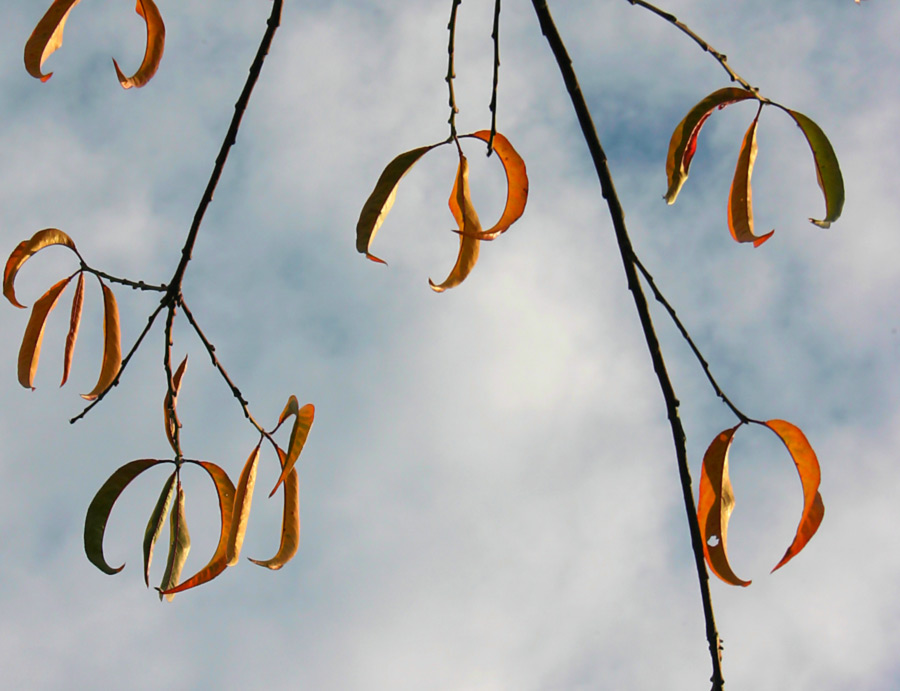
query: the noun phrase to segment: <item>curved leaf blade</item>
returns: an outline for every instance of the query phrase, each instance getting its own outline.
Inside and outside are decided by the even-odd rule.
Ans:
[[[173,588],[160,591],[164,595],[169,595],[189,589],[210,581],[222,573],[227,566],[227,546],[232,522],[235,491],[234,486],[223,469],[216,464],[206,461],[186,461],[200,466],[209,474],[216,488],[220,508],[221,528],[219,541],[213,556],[206,566],[191,577]]]
[[[299,478],[295,467],[288,475],[284,482],[284,503],[280,544],[278,550],[274,556],[267,560],[250,559],[250,561],[260,566],[274,570],[278,570],[294,557],[298,550],[300,527],[299,504]],[[283,469],[286,462],[286,455],[281,448],[276,448]]]
[[[149,588],[149,572],[155,544],[162,530],[174,492],[177,473],[173,471],[163,487],[156,504],[151,514],[145,531],[143,543],[143,559],[145,583]]]
[[[507,180],[507,198],[504,209],[498,222],[479,236],[480,240],[493,240],[505,231],[523,215],[527,201],[529,186],[526,168],[524,161],[506,137],[500,133],[495,133],[493,149],[499,157],[504,168]],[[465,136],[481,139],[487,143],[490,139],[490,130],[482,130]]]
[[[54,284],[34,305],[27,325],[24,334],[18,357],[18,381],[23,387],[33,389],[34,378],[38,364],[46,321],[72,277],[68,277]]]
[[[755,248],[759,246],[772,236],[774,230],[762,236],[754,235],[753,228],[752,193],[751,182],[752,173],[758,149],[756,136],[758,124],[759,112],[746,132],[743,140],[729,194],[728,207],[728,226],[733,238],[739,243],[752,242]]]
[[[44,83],[52,76],[53,72],[42,74],[42,66],[46,59],[62,45],[64,27],[70,11],[77,5],[80,0],[55,0],[51,6],[36,26],[25,45],[24,54],[24,60],[26,72]]]
[[[160,601],[165,597],[169,602],[174,599],[175,593],[171,592],[163,593],[177,584],[191,547],[190,535],[187,526],[185,512],[185,493],[179,480],[177,484],[177,496],[175,505],[172,509],[169,520],[170,532],[170,542],[167,562],[159,592]]]
[[[14,288],[14,283],[17,273],[28,259],[43,248],[53,245],[65,245],[78,254],[75,244],[67,234],[55,228],[49,228],[37,232],[29,240],[23,241],[16,247],[10,255],[5,266],[3,281],[3,295],[15,306],[21,308],[26,307],[17,301]]]
[[[170,461],[154,459],[140,459],[125,464],[115,471],[99,489],[88,508],[85,520],[84,535],[85,552],[89,561],[106,574],[113,575],[121,571],[124,565],[114,568],[108,565],[103,554],[103,538],[110,513],[117,499],[128,484],[144,471],[153,466]]]
[[[95,399],[109,388],[113,383],[118,375],[122,360],[120,323],[117,305],[114,294],[108,286],[101,284],[104,300],[104,350],[99,378],[93,390],[87,394],[82,394],[82,398],[89,400]]]
[[[136,12],[145,21],[147,30],[147,38],[145,52],[142,62],[135,74],[128,78],[124,75],[115,59],[112,60],[120,83],[124,89],[139,88],[145,85],[154,75],[161,61],[164,50],[165,38],[165,27],[158,9],[153,0],[136,0]]]
[[[802,131],[813,154],[818,184],[824,195],[826,206],[826,214],[824,219],[820,220],[809,218],[810,222],[822,228],[827,228],[841,216],[845,198],[843,179],[837,157],[831,144],[824,132],[816,123],[801,113],[791,110],[787,110],[788,114],[793,118]]]
[[[824,516],[824,505],[818,489],[821,475],[817,457],[806,437],[799,428],[784,420],[770,420],[765,423],[781,440],[787,449],[798,471],[803,489],[804,503],[802,515],[794,539],[782,558],[772,571],[779,569],[800,552],[818,530]]]
[[[84,272],[80,270],[75,292],[73,299],[70,317],[70,324],[65,343],[63,371],[60,387],[64,385],[69,377],[75,345],[80,325],[83,308],[84,285],[85,281],[84,276]]]
[[[173,375],[172,380],[173,392],[167,391],[163,401],[164,422],[167,438],[174,452],[179,453],[174,440],[175,429],[182,427],[177,414],[177,400],[180,389],[182,379],[186,369],[188,358],[186,355]]]
[[[449,206],[459,228],[459,250],[456,262],[447,278],[440,284],[436,284],[429,278],[429,284],[435,292],[442,292],[462,283],[474,267],[479,256],[480,244],[479,236],[483,234],[480,222],[471,201],[468,177],[468,162],[465,156],[460,152],[460,160],[454,186],[449,201]]]
[[[246,461],[240,476],[235,495],[233,513],[233,519],[230,527],[226,555],[227,566],[233,566],[239,561],[239,557],[245,535],[250,513],[260,451],[260,447],[258,443]]]
[[[728,451],[738,426],[721,432],[711,443],[704,456],[700,481],[697,514],[703,542],[704,555],[711,571],[720,579],[732,585],[747,586],[752,581],[744,581],[735,575],[728,561],[726,548],[728,523],[734,507],[734,496],[728,473]]]
[[[727,87],[711,93],[693,107],[673,131],[666,160],[666,169],[668,188],[665,199],[668,204],[674,203],[680,190],[688,176],[689,167],[697,145],[697,139],[701,128],[713,111],[739,101],[758,97],[754,93],[738,87]]]
[[[314,420],[315,410],[314,405],[310,403],[305,405],[295,413],[295,418],[290,437],[286,461],[283,465],[281,474],[269,495],[270,499],[294,467],[305,444]]]

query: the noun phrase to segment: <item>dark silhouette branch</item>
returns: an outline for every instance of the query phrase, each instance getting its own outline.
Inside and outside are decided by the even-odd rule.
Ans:
[[[448,45],[448,70],[445,79],[448,85],[450,114],[448,121],[450,128],[450,140],[457,140],[457,133],[455,119],[459,111],[456,102],[453,81],[455,77],[454,59],[456,22],[458,6],[461,4],[462,0],[452,0],[452,4],[450,17],[448,25],[449,36]]]
[[[492,85],[492,95],[489,107],[491,114],[491,128],[487,148],[487,156],[489,157],[493,151],[493,144],[497,129],[496,121],[497,119],[497,99],[499,80],[500,57],[499,46],[499,22],[501,7],[501,0],[495,0],[493,26],[491,36],[494,48],[493,78]]]

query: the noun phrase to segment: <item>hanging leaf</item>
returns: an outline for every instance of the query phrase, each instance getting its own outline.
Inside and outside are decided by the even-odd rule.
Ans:
[[[772,236],[774,230],[762,236],[756,236],[753,232],[753,222],[751,176],[757,152],[757,145],[756,136],[759,114],[758,112],[744,136],[729,195],[728,208],[728,225],[734,239],[739,242],[752,242],[755,248],[759,246]]]
[[[90,562],[106,574],[113,575],[124,569],[124,564],[117,568],[110,567],[103,556],[103,536],[113,506],[125,487],[136,477],[149,468],[168,461],[153,459],[141,459],[127,463],[115,471],[97,492],[88,508],[85,521],[84,536],[85,553]]]
[[[77,339],[83,308],[84,282],[85,284],[84,272],[80,271],[73,300],[70,318],[70,325],[65,344],[63,371],[60,388],[66,383],[70,372],[75,343]]]
[[[104,300],[104,350],[99,379],[93,390],[87,394],[82,394],[82,398],[89,400],[95,399],[112,385],[118,375],[122,360],[121,347],[121,338],[119,316],[117,305],[113,292],[105,284],[101,284]]]
[[[165,28],[159,11],[153,0],[137,0],[136,7],[137,14],[146,21],[147,33],[147,41],[143,61],[133,76],[127,77],[123,74],[117,62],[113,59],[114,66],[120,83],[125,89],[142,87],[153,77],[158,68],[164,51],[165,35]]]
[[[438,285],[429,279],[430,286],[436,292],[441,292],[458,285],[465,279],[474,267],[479,255],[480,243],[479,236],[483,233],[480,222],[471,201],[468,177],[468,163],[466,158],[460,151],[460,160],[457,174],[449,202],[450,209],[459,227],[459,238],[460,246],[456,263],[445,281]]]
[[[673,204],[687,178],[690,164],[696,149],[699,132],[706,120],[716,108],[720,109],[735,102],[748,99],[757,98],[755,93],[737,87],[726,87],[710,94],[694,106],[676,127],[671,138],[666,161],[668,188],[665,199],[668,204]]]
[[[821,220],[810,218],[810,222],[822,228],[827,228],[840,217],[844,202],[844,184],[837,157],[827,137],[818,125],[806,116],[796,111],[787,110],[788,114],[793,118],[805,136],[813,154],[818,184],[824,195],[826,206],[826,217]]]
[[[377,262],[386,263],[368,252],[378,230],[394,203],[399,182],[419,159],[427,152],[445,142],[440,143],[415,149],[403,153],[394,158],[386,167],[379,178],[373,191],[362,208],[357,226],[357,250],[368,258]]]
[[[24,51],[24,59],[26,71],[32,76],[45,83],[54,73],[42,74],[42,67],[45,60],[62,45],[64,27],[70,11],[81,0],[55,0],[39,22],[26,43]]]
[[[266,560],[249,559],[256,564],[274,570],[278,570],[294,557],[298,549],[300,528],[299,505],[299,478],[295,467],[287,476],[283,484],[284,496],[284,503],[280,545],[278,550],[273,558]],[[276,447],[277,452],[283,469],[287,459],[283,450]]]
[[[293,468],[306,442],[312,424],[314,420],[315,409],[313,404],[306,404],[300,409],[296,397],[292,395],[289,399],[279,419],[279,426],[291,415],[295,416],[288,447],[287,458],[283,466],[282,471],[274,487],[269,496],[271,498]]]
[[[150,516],[145,532],[143,543],[143,559],[145,583],[149,588],[149,572],[155,544],[162,530],[174,491],[177,472],[173,472],[164,485],[157,502]]]
[[[159,590],[160,602],[165,596],[168,601],[172,601],[175,596],[175,592],[165,592],[177,585],[185,562],[189,553],[191,544],[189,532],[187,527],[184,507],[185,503],[185,495],[180,480],[177,484],[177,496],[175,505],[172,509],[169,520],[170,532],[170,541],[167,562],[162,581]]]
[[[179,453],[174,440],[175,429],[181,427],[176,408],[177,404],[177,399],[181,384],[182,378],[186,369],[188,358],[186,355],[173,375],[172,381],[172,385],[174,393],[167,391],[163,401],[164,422],[167,438],[174,452]]]
[[[734,507],[734,496],[728,473],[728,452],[739,423],[736,427],[721,432],[711,443],[704,456],[699,491],[697,515],[703,543],[704,554],[711,571],[722,580],[732,585],[747,586],[751,582],[742,580],[735,575],[728,561],[726,548],[728,523]]]
[[[3,295],[15,306],[21,308],[26,307],[17,301],[14,288],[14,283],[17,273],[28,259],[43,248],[53,245],[64,245],[68,247],[78,255],[75,245],[71,238],[64,232],[53,228],[49,228],[37,232],[29,240],[23,241],[14,249],[7,261],[4,272],[3,285]]]
[[[259,456],[260,446],[258,443],[246,461],[240,476],[235,495],[232,521],[229,533],[226,555],[227,566],[233,566],[238,562],[240,553],[245,535],[251,507]]]
[[[223,469],[214,463],[203,461],[186,461],[200,466],[209,474],[215,485],[219,502],[221,522],[220,538],[215,553],[207,565],[191,577],[173,588],[161,590],[162,595],[174,594],[197,586],[212,580],[224,571],[227,566],[227,547],[232,523],[235,488]]]
[[[33,383],[39,359],[43,335],[47,318],[55,306],[63,291],[73,277],[68,277],[55,284],[34,304],[30,318],[25,330],[18,358],[18,380],[23,387],[34,389]]]
[[[781,560],[773,570],[773,572],[783,566],[801,551],[818,529],[824,516],[824,505],[818,489],[820,481],[820,468],[816,455],[802,431],[791,423],[781,420],[770,420],[765,423],[782,441],[789,452],[799,473],[803,489],[804,503],[802,516],[794,539]]]

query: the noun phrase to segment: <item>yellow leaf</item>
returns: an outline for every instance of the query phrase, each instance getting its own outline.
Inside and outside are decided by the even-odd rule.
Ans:
[[[271,559],[265,560],[249,559],[256,564],[274,570],[280,569],[296,554],[299,544],[300,523],[299,510],[299,478],[295,467],[287,476],[284,482],[284,504],[280,544],[277,553]],[[282,449],[276,448],[283,469],[286,462],[286,456]]]
[[[724,431],[715,438],[706,451],[703,461],[699,491],[697,515],[703,543],[704,554],[711,571],[723,581],[732,585],[747,586],[751,581],[743,581],[735,575],[728,561],[726,548],[728,523],[734,506],[734,496],[728,473],[728,451],[738,426]]]
[[[47,318],[55,306],[62,292],[73,277],[68,277],[55,284],[34,304],[30,318],[26,327],[19,353],[18,362],[18,381],[24,387],[33,389],[34,378],[38,364],[44,330]]]
[[[63,373],[60,387],[65,384],[69,376],[74,349],[79,329],[82,314],[83,304],[84,284],[85,280],[83,271],[79,273],[79,278],[73,300],[70,318],[70,325],[65,344]]]
[[[17,301],[14,288],[14,283],[17,273],[28,259],[37,252],[46,247],[53,245],[66,245],[78,255],[75,245],[71,238],[64,232],[53,228],[49,228],[37,232],[28,240],[21,242],[13,251],[9,257],[5,266],[3,281],[3,295],[15,306],[21,308],[26,307]]]
[[[173,375],[172,384],[174,391],[174,396],[167,390],[163,404],[164,422],[167,438],[174,452],[178,454],[178,449],[175,448],[174,434],[176,428],[180,428],[181,424],[178,418],[176,407],[178,394],[180,390],[181,382],[186,369],[188,358],[186,355]]]
[[[505,231],[523,215],[526,204],[529,186],[525,165],[523,160],[505,136],[499,133],[495,133],[494,144],[494,150],[499,157],[504,168],[507,180],[507,199],[504,209],[498,222],[478,237],[483,240],[493,240]],[[464,136],[477,138],[487,142],[490,138],[490,130],[483,130]]]
[[[42,74],[42,66],[45,60],[62,45],[64,27],[70,11],[81,0],[55,0],[39,22],[26,43],[24,54],[25,70],[32,76],[45,82],[51,77],[53,73]]]
[[[177,484],[177,493],[175,505],[172,509],[169,520],[170,532],[170,541],[168,558],[162,581],[159,590],[160,601],[165,596],[168,601],[172,601],[175,596],[175,592],[165,592],[177,585],[184,565],[190,550],[191,543],[185,515],[185,496],[180,480]]]
[[[435,292],[441,292],[458,285],[465,279],[474,267],[478,259],[480,243],[479,236],[483,233],[480,222],[471,201],[468,177],[468,163],[466,158],[460,151],[460,160],[457,174],[449,202],[450,209],[459,227],[459,251],[456,263],[447,278],[439,285],[429,279],[429,284]]]
[[[258,443],[248,458],[239,478],[234,501],[233,518],[230,528],[226,554],[226,562],[228,566],[233,566],[238,562],[240,553],[245,535],[250,512],[259,456],[260,447]]]
[[[95,399],[109,388],[117,377],[121,364],[122,357],[121,350],[121,338],[119,316],[116,302],[113,292],[104,284],[101,284],[104,300],[104,350],[100,374],[97,384],[91,392],[81,396],[87,400]]]
[[[756,248],[772,236],[774,230],[762,236],[756,236],[753,231],[752,191],[751,184],[752,171],[757,153],[757,145],[756,136],[759,114],[758,112],[746,133],[743,141],[729,194],[728,209],[728,223],[729,229],[734,239],[739,242],[752,242]]]
[[[313,404],[307,404],[300,408],[295,397],[291,396],[279,420],[279,425],[290,415],[294,414],[295,418],[290,437],[286,461],[284,462],[281,473],[269,497],[273,496],[276,491],[292,470],[305,444],[314,420],[315,409]]]
[[[147,41],[143,61],[133,76],[127,77],[122,73],[117,62],[113,59],[114,66],[120,83],[124,89],[144,86],[154,75],[158,68],[164,51],[165,35],[165,28],[159,11],[153,0],[137,0],[136,11],[139,16],[145,20],[147,31]]]
[[[175,488],[177,472],[173,472],[164,485],[146,526],[143,544],[144,576],[146,584],[149,588],[149,572],[155,544],[162,530]]]
[[[844,184],[837,157],[830,142],[827,137],[818,125],[806,116],[796,111],[787,110],[803,132],[813,154],[818,184],[824,195],[826,204],[826,217],[821,220],[810,218],[810,222],[822,228],[827,228],[840,217],[844,202]]]

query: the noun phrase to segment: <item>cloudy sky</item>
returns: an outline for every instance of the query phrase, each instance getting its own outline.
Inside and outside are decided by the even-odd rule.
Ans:
[[[527,162],[531,191],[525,217],[497,242],[483,245],[479,264],[464,285],[438,296],[426,279],[443,279],[455,260],[457,242],[447,204],[457,161],[450,146],[429,153],[408,176],[373,248],[390,266],[367,263],[354,249],[357,214],[384,166],[397,154],[447,137],[447,1],[287,2],[279,32],[204,226],[184,286],[186,299],[258,418],[271,427],[289,395],[316,405],[316,421],[300,461],[302,532],[299,555],[279,573],[243,564],[163,606],[141,581],[141,537],[166,472],[148,472],[127,489],[112,515],[104,546],[110,563],[128,563],[115,578],[102,574],[83,557],[82,533],[85,508],[106,477],[127,460],[169,456],[160,410],[165,387],[162,323],[151,332],[117,389],[77,425],[67,424],[98,377],[102,339],[99,291],[91,281],[70,383],[58,390],[68,297],[49,323],[34,393],[18,386],[15,363],[28,312],[3,304],[0,346],[0,669],[15,688],[270,688],[390,690],[704,689],[710,674],[703,619],[669,428],[595,177],[554,62],[527,1],[503,3],[499,126]],[[734,570],[754,583],[745,590],[711,582],[729,689],[885,689],[900,685],[900,557],[894,537],[900,517],[900,371],[898,145],[899,4],[887,0],[744,2],[669,0],[664,5],[714,45],[762,93],[813,118],[828,133],[841,161],[848,195],[842,219],[827,231],[806,222],[824,211],[808,147],[793,122],[772,108],[761,116],[754,194],[756,228],[776,235],[758,250],[731,241],[725,221],[728,186],[753,105],[737,104],[710,119],[678,203],[666,207],[664,159],[672,129],[694,103],[729,81],[720,66],[670,25],[623,0],[551,2],[609,156],[636,250],[691,331],[727,394],[752,417],[788,419],[803,428],[821,459],[826,520],[806,550],[785,568],[769,575],[793,537],[801,507],[800,483],[778,439],[760,429],[741,430],[730,455],[737,504],[728,538]],[[41,85],[22,68],[22,46],[50,0],[10,5],[0,28],[0,234],[3,255],[42,227],[69,232],[92,267],[157,284],[169,280],[267,18],[271,3],[158,2],[167,27],[166,53],[155,80],[141,90],[121,90],[109,57],[133,70],[143,53],[143,26],[129,1],[83,2],[70,15],[63,48],[46,63],[55,77]],[[235,478],[258,437],[185,322],[178,321],[173,353],[191,358],[179,403],[185,454],[218,462]],[[654,305],[654,316],[681,405],[695,483],[707,443],[736,420],[715,396],[666,315]],[[468,0],[460,6],[457,47],[459,131],[489,127],[492,2]],[[205,475],[186,469],[187,517],[194,542],[186,573],[204,565],[217,542],[217,502]],[[281,500],[265,500],[278,461],[264,452],[244,555],[267,559],[277,548]],[[505,190],[501,167],[470,140],[472,197],[485,223],[501,212]],[[27,305],[76,265],[56,247],[31,260],[17,280],[17,295]],[[116,288],[128,348],[154,306],[155,296]]]

